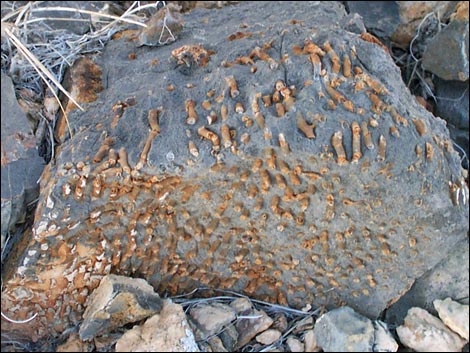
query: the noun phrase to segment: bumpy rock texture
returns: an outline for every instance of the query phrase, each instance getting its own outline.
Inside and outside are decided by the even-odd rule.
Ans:
[[[95,288],[104,274],[113,273],[145,278],[162,295],[186,292],[200,285],[236,290],[263,299],[302,308],[306,303],[336,305],[346,302],[361,313],[374,317],[407,290],[415,279],[437,263],[468,230],[468,201],[458,155],[454,150],[443,121],[430,115],[411,98],[392,59],[381,47],[341,28],[346,13],[339,3],[315,2],[307,3],[245,3],[221,9],[216,13],[199,8],[184,16],[185,25],[177,41],[165,47],[136,47],[135,41],[124,38],[111,42],[96,62],[102,69],[105,89],[97,101],[86,106],[87,112],[74,111],[68,116],[75,135],[61,146],[56,163],[43,174],[42,194],[36,215],[34,233],[15,275],[3,281],[2,306],[8,315],[20,319],[33,310],[40,315],[31,326],[34,337],[61,331],[81,319],[81,290]],[[71,280],[69,275],[80,268],[85,270]]]

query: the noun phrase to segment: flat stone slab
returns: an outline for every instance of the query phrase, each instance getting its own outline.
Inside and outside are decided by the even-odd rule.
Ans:
[[[26,248],[16,275],[4,280],[2,305],[8,315],[27,318],[33,306],[38,313],[36,335],[58,332],[81,319],[83,309],[74,303],[82,288],[94,289],[102,276],[111,273],[147,279],[160,295],[182,294],[201,286],[239,291],[256,298],[302,308],[307,304],[335,306],[345,303],[364,315],[375,318],[410,287],[414,280],[438,262],[468,231],[468,196],[458,155],[454,150],[444,122],[424,110],[409,93],[391,57],[370,39],[341,29],[346,11],[338,2],[272,3],[246,3],[215,11],[196,9],[184,16],[184,26],[177,41],[164,47],[136,47],[136,41],[123,37],[108,44],[103,54],[94,61],[102,68],[105,89],[96,102],[86,105],[87,112],[74,111],[68,116],[75,137],[63,143],[55,165],[45,171],[32,239]],[[67,275],[84,267],[83,280],[69,281]],[[52,307],[57,313],[53,329],[44,313]],[[48,208],[47,199],[55,200],[54,208]],[[54,280],[49,274],[61,274]]]

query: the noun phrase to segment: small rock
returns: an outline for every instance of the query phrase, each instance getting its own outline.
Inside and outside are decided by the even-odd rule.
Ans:
[[[230,304],[230,306],[234,309],[237,314],[241,312],[249,310],[253,308],[251,301],[246,298],[240,298],[233,300]]]
[[[288,324],[286,316],[283,312],[279,312],[274,315],[274,321],[272,325],[272,328],[274,328],[280,331],[280,332],[284,332],[287,330]]]
[[[393,337],[388,328],[387,324],[378,320],[373,321],[374,329],[374,339],[373,352],[396,352],[398,349],[398,344]]]
[[[455,16],[448,26],[441,31],[430,41],[425,50],[422,57],[422,63],[424,68],[429,71],[446,80],[454,80],[465,81],[469,79],[469,51],[468,53],[469,31],[468,2],[464,2],[466,7],[466,16]]]
[[[273,323],[273,319],[268,316],[264,311],[260,310],[253,309],[249,309],[240,313],[240,315],[248,318],[241,318],[237,320],[236,326],[239,336],[238,342],[236,348],[237,349],[241,348],[246,344],[254,337],[259,333],[264,331],[270,327]]]
[[[314,333],[313,329],[305,331],[304,336],[304,340],[305,352],[318,352],[321,350],[317,343]]]
[[[198,352],[200,351],[181,305],[172,303],[171,300],[164,300],[162,311],[148,319],[143,325],[135,326],[121,337],[116,344],[116,352],[153,352],[157,351],[164,352]]]
[[[214,303],[210,304],[197,305],[190,310],[190,314],[194,321],[196,322],[203,332],[203,338],[204,338],[217,333],[222,330],[223,327],[233,321],[236,317],[235,311],[231,306],[220,303]]]
[[[207,340],[213,352],[228,352],[228,351],[225,346],[224,346],[222,341],[218,336],[214,335],[207,339]]]
[[[452,330],[468,341],[469,339],[469,305],[463,305],[459,303],[454,301],[450,298],[446,298],[445,300],[435,300],[433,304],[438,313],[441,320]]]
[[[426,310],[416,307],[414,307],[408,310],[408,313],[404,321],[404,325],[397,327],[396,331],[402,344],[416,351],[427,352],[453,352],[460,351],[466,342],[458,335],[445,326],[442,321],[430,314]]]
[[[79,330],[80,336],[82,340],[87,340],[97,336],[111,331],[126,324],[138,321],[150,316],[160,311],[162,307],[162,301],[159,296],[145,280],[141,279],[115,275],[108,275],[103,277],[100,284],[90,296],[87,301],[87,306],[83,316],[84,320]]]
[[[291,352],[304,352],[305,350],[304,343],[302,343],[299,339],[295,338],[297,337],[289,336],[286,342]]]
[[[219,336],[220,337],[225,348],[229,351],[234,351],[234,347],[236,346],[238,339],[238,332],[235,327],[234,325],[228,325]]]
[[[436,115],[444,119],[449,123],[468,132],[469,126],[469,81],[464,82],[444,80],[437,76],[432,80],[435,85],[437,99],[436,108]]]
[[[88,342],[84,342],[82,341],[77,333],[72,333],[68,338],[66,342],[60,345],[56,348],[56,352],[92,352],[94,348],[92,343]]]
[[[275,329],[269,329],[261,333],[256,336],[256,341],[264,345],[269,345],[278,340],[281,336],[281,332]]]
[[[374,340],[374,329],[371,321],[367,318],[357,313],[350,307],[342,307],[324,314],[317,320],[314,328],[314,332],[317,343],[324,351],[337,352],[347,351],[372,352]]]

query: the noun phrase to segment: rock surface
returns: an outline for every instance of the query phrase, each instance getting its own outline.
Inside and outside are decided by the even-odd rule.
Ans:
[[[144,324],[135,326],[124,334],[116,343],[116,352],[200,352],[199,348],[195,341],[194,336],[181,305],[172,303],[171,300],[164,300],[161,312],[150,317]]]
[[[256,341],[264,345],[269,345],[273,343],[279,339],[281,337],[282,333],[279,331],[275,329],[269,329],[261,333],[256,336]]]
[[[373,321],[374,331],[374,337],[373,352],[396,352],[398,349],[398,344],[395,340],[388,328],[387,324],[378,320]]]
[[[154,292],[152,287],[143,279],[137,279],[114,275],[110,275],[104,276],[99,285],[88,298],[86,304],[86,309],[83,315],[84,320],[80,327],[79,333],[82,340],[88,340],[92,338],[109,332],[124,325],[144,319],[160,311],[163,304],[158,294]]]
[[[374,318],[410,287],[414,280],[442,259],[468,231],[468,203],[456,198],[465,191],[460,164],[443,121],[432,116],[412,99],[389,55],[379,46],[341,28],[346,12],[338,2],[282,3],[247,3],[219,9],[217,15],[199,8],[184,16],[185,25],[178,41],[164,47],[136,47],[136,43],[124,37],[109,43],[102,55],[95,60],[107,82],[97,101],[86,105],[87,112],[73,111],[69,117],[74,136],[63,143],[56,164],[43,174],[42,192],[36,215],[33,236],[24,251],[26,262],[13,277],[3,280],[2,307],[14,317],[27,317],[32,305],[39,308],[33,327],[37,336],[58,333],[78,321],[83,309],[76,301],[79,292],[96,289],[100,277],[110,272],[144,278],[162,294],[179,294],[201,286],[234,290],[274,302],[302,308],[305,304],[335,306],[343,302]],[[52,328],[44,310],[52,305],[59,316]],[[69,281],[67,276],[84,267],[84,281]],[[46,207],[49,197],[56,199],[54,213]],[[245,25],[239,23],[248,11],[252,15]],[[50,275],[66,274],[54,283]],[[137,54],[130,63],[129,53]]]
[[[238,341],[235,349],[239,349],[245,345],[259,333],[264,331],[268,329],[273,323],[273,319],[268,316],[264,311],[260,310],[252,309],[244,311],[239,315],[249,317],[247,318],[239,318],[237,321],[235,326],[238,332]]]
[[[452,80],[467,81],[469,77],[470,64],[469,63],[469,14],[468,16],[469,6],[468,2],[461,2],[460,8],[458,8],[456,16],[453,17],[453,20],[429,42],[423,54],[422,61],[423,67],[427,70],[446,80]]]
[[[37,141],[32,132],[32,125],[18,104],[11,79],[2,72],[1,77],[1,173],[1,238],[2,258],[8,251],[4,252],[7,233],[14,233],[18,223],[24,222],[26,215],[27,204],[38,197],[39,189],[37,182],[44,168],[44,161],[38,156],[37,147]]]
[[[463,305],[459,303],[454,301],[450,298],[446,298],[445,300],[434,300],[434,306],[438,313],[439,317],[444,323],[447,326],[452,330],[468,341],[469,339],[469,305]]]
[[[318,346],[326,352],[372,352],[374,343],[374,327],[371,321],[367,318],[357,313],[350,307],[342,307],[331,311],[324,314],[315,322],[314,333]]]
[[[368,31],[380,38],[390,38],[400,24],[399,7],[396,1],[346,1],[347,6],[350,13],[358,13],[363,18],[364,24]]]
[[[396,331],[401,343],[410,348],[416,351],[425,352],[457,352],[462,350],[465,342],[460,336],[452,331],[437,318],[428,313],[426,310],[416,307],[409,310],[405,320],[404,325],[397,327]]]
[[[209,336],[216,334],[223,329],[224,326],[235,320],[236,316],[235,312],[230,306],[220,303],[211,303],[213,304],[204,305],[204,304],[195,306],[190,310],[190,314],[195,322],[199,325],[204,334],[203,339],[207,338]]]
[[[411,41],[416,34],[419,25],[427,15],[434,13],[437,18],[444,19],[452,11],[455,5],[455,2],[443,1],[396,1],[399,8],[400,23],[391,37],[393,41],[403,47],[408,47]]]
[[[432,314],[437,315],[433,303],[436,300],[448,297],[455,298],[466,298],[468,305],[469,291],[469,239],[467,238],[458,242],[447,258],[442,261],[432,269],[426,273],[416,281],[408,292],[388,309],[385,316],[386,320],[389,324],[402,325],[409,309],[413,307],[420,307],[426,310]]]

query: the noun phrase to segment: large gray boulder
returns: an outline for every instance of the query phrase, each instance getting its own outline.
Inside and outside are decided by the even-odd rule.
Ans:
[[[306,304],[334,306],[345,303],[365,316],[374,317],[399,298],[419,276],[439,262],[468,231],[468,196],[458,155],[454,150],[444,122],[424,110],[408,92],[392,59],[381,47],[341,28],[346,11],[338,2],[246,3],[211,12],[199,8],[184,16],[184,27],[175,43],[159,47],[136,46],[136,42],[123,37],[110,43],[95,62],[102,67],[105,88],[97,101],[86,106],[86,112],[74,111],[68,116],[74,136],[62,144],[56,163],[43,174],[42,190],[32,238],[13,277],[3,279],[2,308],[13,317],[27,316],[33,308],[39,315],[32,326],[37,336],[57,333],[80,320],[82,313],[76,302],[83,288],[94,289],[105,274],[110,273],[146,278],[161,296],[182,293],[203,286],[239,291],[251,296],[300,308]],[[54,327],[44,310],[55,312]]]

